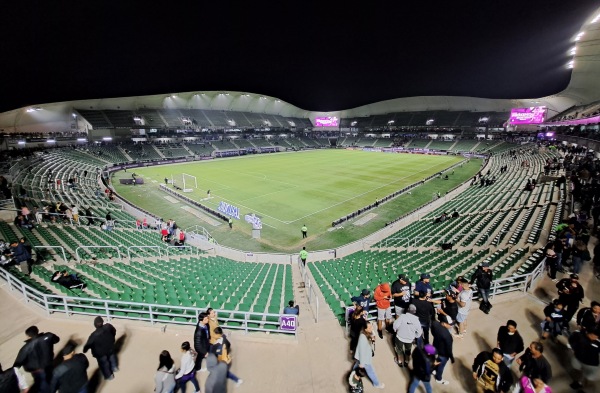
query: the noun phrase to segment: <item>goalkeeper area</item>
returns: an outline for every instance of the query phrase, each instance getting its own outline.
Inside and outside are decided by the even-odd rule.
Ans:
[[[464,160],[462,156],[403,154],[345,150],[316,150],[305,152],[257,155],[138,168],[134,171],[145,180],[145,185],[130,187],[118,184],[117,179],[128,175],[120,172],[114,175],[113,184],[120,195],[134,204],[166,219],[173,218],[184,228],[194,225],[204,226],[222,244],[250,251],[289,251],[305,245],[312,250],[330,248],[361,238],[383,227],[388,222],[430,201],[433,194],[441,194],[472,177],[480,168],[481,160],[473,159],[445,173],[449,175],[449,179],[437,178],[350,221],[333,230],[331,222],[373,203],[377,200],[440,172]],[[185,178],[186,196],[216,210],[222,201],[239,208],[240,220],[234,220],[232,231],[224,222],[216,226],[214,220],[203,220],[201,215],[190,214],[190,208],[158,188],[165,178],[173,179],[181,189]],[[244,220],[244,215],[253,213],[261,218],[263,226],[260,240],[251,239],[251,225]],[[303,241],[300,230],[303,225],[308,226],[308,238]],[[368,215],[359,225],[355,222]]]

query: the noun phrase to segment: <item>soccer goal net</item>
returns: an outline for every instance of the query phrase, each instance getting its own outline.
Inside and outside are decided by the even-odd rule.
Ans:
[[[197,177],[186,173],[182,173],[183,191],[184,192],[191,192],[193,191],[192,187],[197,189]]]

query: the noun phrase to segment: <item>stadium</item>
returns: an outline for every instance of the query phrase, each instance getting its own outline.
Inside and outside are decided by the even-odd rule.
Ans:
[[[454,358],[435,392],[478,391],[470,368],[476,354],[498,347],[492,335],[509,320],[517,320],[525,343],[539,340],[544,307],[558,295],[555,282],[577,272],[585,289],[581,309],[600,297],[597,272],[591,264],[551,273],[547,245],[560,243],[564,234],[556,229],[559,224],[577,222],[576,240],[585,239],[586,249],[595,251],[597,220],[596,178],[600,136],[600,9],[596,9],[581,25],[564,66],[572,70],[566,89],[544,97],[508,99],[455,96],[415,96],[385,100],[343,110],[311,111],[266,94],[228,90],[198,91],[40,103],[0,113],[2,168],[0,227],[2,266],[0,363],[8,371],[23,344],[25,329],[33,324],[62,338],[54,348],[56,355],[72,340],[80,353],[97,316],[117,327],[119,368],[114,381],[103,377],[89,354],[88,392],[132,392],[153,390],[158,354],[167,348],[178,366],[180,342],[193,340],[200,313],[212,308],[234,348],[233,370],[245,383],[229,382],[229,390],[346,392],[354,355],[348,353],[349,317],[357,305],[351,298],[403,277],[413,285],[428,277],[434,301],[442,299],[457,277],[473,278],[483,266],[489,266],[494,276],[489,292],[494,308],[483,313],[474,306],[483,300],[475,291],[467,335],[459,331],[454,340]],[[556,392],[570,391],[577,374],[571,365],[572,352],[567,333],[543,343],[554,374],[548,384]],[[393,332],[381,334],[373,364],[387,389],[407,389],[414,372],[394,362]],[[67,285],[55,279],[58,271],[66,271],[78,281]],[[600,384],[589,375],[580,391],[598,391]],[[30,249],[28,258],[16,260],[15,251],[21,241]],[[379,303],[373,302],[366,318],[377,325]],[[301,308],[298,316],[283,312],[291,299]],[[384,386],[364,377],[366,392]],[[522,374],[515,362],[511,370],[516,385]],[[204,389],[208,373],[198,372],[197,377]]]

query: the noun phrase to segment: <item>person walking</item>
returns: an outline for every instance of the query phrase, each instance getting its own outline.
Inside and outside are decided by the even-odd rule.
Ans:
[[[194,347],[197,354],[195,364],[195,370],[201,370],[202,361],[206,356],[209,352],[210,348],[210,338],[209,317],[207,313],[203,312],[198,315],[198,322],[195,329],[194,336]]]
[[[188,381],[192,382],[195,392],[200,392],[200,387],[196,375],[196,357],[199,355],[191,348],[190,343],[186,341],[181,344],[181,349],[182,355],[180,368],[175,377],[177,384],[177,386],[182,393],[186,393],[186,386]]]
[[[435,368],[435,379],[436,383],[446,385],[450,382],[444,379],[443,378],[443,372],[449,359],[453,364],[455,360],[453,353],[453,338],[450,332],[451,325],[443,317],[441,321],[432,320],[431,330],[433,338],[433,346],[436,348],[438,364]]]
[[[13,367],[18,368],[23,367],[24,370],[32,374],[34,382],[32,389],[36,389],[40,393],[48,393],[50,389],[49,381],[51,374],[54,357],[54,345],[59,342],[60,338],[51,332],[44,333],[40,333],[36,326],[31,326],[24,332],[28,338],[25,342],[25,344],[20,350],[14,363]]]
[[[458,308],[457,318],[458,326],[458,337],[463,339],[463,335],[467,332],[467,319],[469,311],[471,306],[472,300],[472,296],[473,292],[468,281],[466,279],[462,278],[459,282],[463,289],[459,294],[457,298]]]
[[[408,368],[413,344],[416,340],[422,337],[423,332],[421,324],[418,317],[415,315],[416,311],[416,306],[412,304],[408,306],[406,313],[400,315],[400,317],[393,322],[393,329],[396,333],[394,338],[395,358],[396,362],[399,366]],[[402,354],[403,359],[400,358]]]
[[[308,230],[306,225],[304,224],[301,229],[302,237],[303,238],[307,238],[307,230]]]
[[[80,353],[78,354],[75,353],[76,345],[72,343],[68,343],[62,350],[63,362],[55,368],[51,383],[50,392],[54,393],[58,390],[62,393],[87,393],[87,383],[88,385],[87,369],[89,366],[89,362],[86,356]]]
[[[436,359],[436,350],[434,346],[430,344],[426,344],[423,348],[415,347],[413,354],[413,377],[407,393],[414,393],[421,382],[423,384],[427,393],[432,393],[431,380],[431,376],[434,369],[440,364]]]
[[[508,320],[505,326],[501,326],[498,330],[497,337],[497,347],[503,352],[504,362],[509,368],[518,354],[524,350],[524,343],[522,338],[517,329],[517,323],[513,320]]]
[[[233,220],[230,216],[228,219],[228,224],[230,229],[232,229],[233,224]]]
[[[169,352],[163,349],[159,356],[159,365],[156,372],[155,377],[155,386],[154,393],[173,393],[175,389],[176,385],[175,376],[175,369],[174,362]]]
[[[212,345],[216,342],[217,339],[214,336],[215,331],[218,326],[219,328],[219,324],[216,311],[212,308],[209,308],[205,311],[208,315],[208,323],[210,335],[209,344]]]
[[[306,267],[306,260],[308,256],[308,252],[306,251],[306,247],[303,247],[299,254],[300,259],[304,267],[305,265]]]
[[[24,393],[29,391],[29,386],[26,380],[24,375],[20,372],[19,368],[13,367],[6,370],[3,369],[0,363],[0,392],[11,393]]]
[[[573,332],[569,338],[569,343],[573,351],[573,356],[571,364],[574,370],[574,382],[569,386],[573,389],[581,389],[586,386],[589,382],[594,382],[600,380],[600,329],[596,329],[592,331],[582,332]]]
[[[484,313],[489,314],[492,307],[491,303],[489,301],[489,296],[491,287],[493,280],[493,273],[487,262],[484,262],[476,271],[471,278],[470,285],[475,284],[477,288],[480,298],[480,308]]]
[[[383,283],[378,285],[374,291],[374,299],[376,303],[377,311],[377,316],[378,334],[380,338],[383,338],[383,331],[384,323],[388,330],[391,328],[392,322],[391,305],[390,300],[392,299],[390,285],[387,283]]]
[[[522,374],[522,376],[525,376],[533,380],[538,379],[542,380],[545,384],[549,383],[552,377],[552,369],[550,364],[543,355],[544,347],[542,343],[535,341],[528,346],[523,355],[517,359],[517,363]]]
[[[476,382],[476,393],[508,393],[513,381],[512,375],[510,370],[503,361],[503,355],[501,349],[495,348],[490,352],[484,351],[478,354],[474,360],[472,367],[473,377]]]
[[[92,332],[83,348],[84,353],[91,349],[92,353],[92,356],[96,358],[100,370],[106,380],[110,380],[114,379],[114,372],[118,371],[118,367],[117,358],[115,352],[115,343],[116,329],[110,323],[104,324],[103,318],[99,316],[94,319],[94,326],[96,330]]]
[[[563,304],[557,299],[554,300],[543,309],[544,315],[544,320],[541,325],[542,329],[542,339],[545,339],[551,336],[554,340],[562,332],[563,320]]]
[[[371,323],[367,323],[360,335],[354,357],[355,361],[353,369],[354,370],[358,368],[364,368],[368,376],[375,388],[381,389],[385,388],[385,384],[379,381],[372,363],[372,359],[374,355],[374,349],[373,345],[374,343],[372,325]]]
[[[232,359],[231,354],[231,345],[229,341],[226,336],[225,336],[221,327],[217,327],[214,332],[215,341],[211,348],[211,352],[216,356],[219,362],[223,362],[228,365],[227,377],[236,383],[236,386],[240,386],[244,381],[240,378],[239,378],[234,374],[230,371]]]
[[[578,310],[580,304],[583,300],[584,296],[584,289],[579,283],[579,277],[577,273],[572,273],[569,278],[561,279],[556,285],[559,295],[559,301],[563,306],[562,315],[563,313],[563,328],[569,329],[569,323]]]
[[[206,380],[205,385],[205,393],[226,393],[227,389],[227,380],[228,368],[226,363],[218,361],[216,355],[210,352],[207,356],[207,368],[210,373]]]

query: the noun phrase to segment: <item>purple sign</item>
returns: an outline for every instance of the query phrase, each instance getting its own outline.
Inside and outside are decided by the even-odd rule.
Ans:
[[[539,124],[544,122],[544,116],[546,112],[547,108],[544,106],[537,106],[539,107],[517,108],[511,109],[511,113],[509,123],[514,125],[523,124]]]
[[[316,117],[315,120],[315,126],[318,127],[337,127],[339,124],[339,119],[336,117]]]
[[[297,316],[293,315],[281,315],[279,319],[280,326],[280,330],[289,331],[296,331],[297,323]]]

